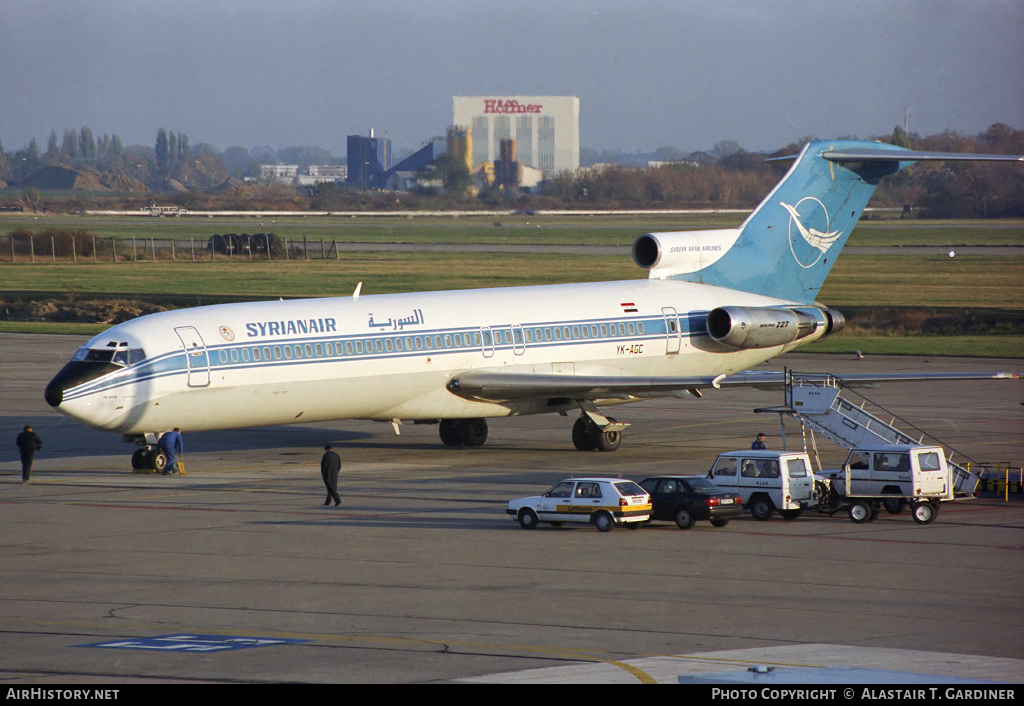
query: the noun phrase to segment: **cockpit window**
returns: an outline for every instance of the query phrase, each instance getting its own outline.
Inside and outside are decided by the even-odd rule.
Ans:
[[[72,360],[93,363],[111,363],[122,366],[134,365],[145,359],[144,349],[107,348],[95,349],[84,347],[78,350]]]

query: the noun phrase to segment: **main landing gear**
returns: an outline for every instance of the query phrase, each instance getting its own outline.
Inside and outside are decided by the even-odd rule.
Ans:
[[[615,451],[621,443],[621,431],[605,431],[600,427],[588,416],[584,414],[575,421],[572,431],[572,439],[576,449],[582,451],[596,450],[601,451]],[[611,417],[607,418],[614,424],[615,420]]]
[[[138,471],[152,470],[157,473],[162,473],[166,468],[168,459],[165,453],[161,450],[154,446],[142,446],[133,453],[131,462],[133,470]]]
[[[486,441],[488,434],[488,426],[485,420],[481,418],[474,419],[449,419],[441,420],[439,426],[439,433],[442,443],[447,446],[480,446]]]

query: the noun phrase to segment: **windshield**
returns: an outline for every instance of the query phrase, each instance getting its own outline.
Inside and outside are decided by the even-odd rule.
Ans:
[[[89,363],[111,363],[122,366],[128,366],[141,362],[146,357],[143,349],[130,349],[123,347],[90,348],[85,346],[77,351],[72,360]]]

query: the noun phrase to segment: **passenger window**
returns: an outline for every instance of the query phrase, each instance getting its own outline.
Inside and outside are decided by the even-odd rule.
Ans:
[[[271,360],[272,356],[271,353],[271,349],[268,347],[264,347],[263,350],[263,358],[266,360]]]
[[[571,336],[570,328],[567,326],[562,328],[563,336],[564,339],[568,340],[572,337]]]
[[[512,343],[512,333],[509,331],[505,331],[504,334],[504,341],[507,345]]]
[[[607,336],[607,327],[605,324],[601,324],[603,325],[600,325],[600,335],[603,337]]]
[[[716,463],[712,471],[712,475],[716,477],[720,477],[735,478],[736,474],[737,462],[735,458],[719,458]]]
[[[219,358],[221,363],[227,363],[228,359],[227,355],[227,351],[222,350],[220,351],[219,352]]]
[[[324,355],[324,347],[320,344],[316,344],[315,347],[316,356],[319,357]],[[333,353],[332,346],[331,342],[326,344],[327,351],[327,355],[332,355]]]
[[[585,338],[589,338],[589,328],[586,326],[582,326],[581,329],[582,337]]]
[[[451,335],[447,334],[444,337],[444,348],[448,348],[452,346],[452,340]]]
[[[291,359],[293,356],[292,347],[290,346],[284,346],[284,354],[286,359]]]
[[[385,345],[386,349],[389,353],[393,351],[393,343],[392,339],[388,338],[390,339],[385,339]]]
[[[599,484],[586,482],[582,482],[577,484],[575,495],[576,498],[582,498],[586,499],[597,498],[601,498],[602,496],[601,490]]]
[[[903,453],[875,453],[873,458],[874,464],[874,469],[878,471],[905,471],[909,470],[909,460],[907,454]]]
[[[274,359],[280,360],[282,357],[282,350],[280,346],[275,346],[273,350],[274,352]]]
[[[576,339],[580,338],[580,330],[578,326],[573,326],[572,329],[572,339]]]
[[[552,330],[554,330],[554,339],[557,340],[561,340],[561,329],[560,329],[556,327]]]
[[[383,352],[383,343],[381,339],[376,339],[374,343],[376,352],[381,353],[379,352]]]
[[[630,322],[629,324],[628,322],[628,332],[631,336],[635,334],[635,327],[634,323]]]
[[[407,350],[411,350],[413,349],[413,345],[412,338],[410,337],[406,337],[405,340],[405,349]]]
[[[644,333],[644,327],[642,322],[637,322],[636,327],[637,325],[637,331],[640,335]]]
[[[298,358],[302,358],[302,346],[297,344],[294,347],[295,357]],[[291,350],[290,346],[288,350]]]
[[[741,477],[748,478],[754,478],[758,477],[758,471],[753,460],[743,460],[741,468]]]
[[[625,324],[619,322],[618,327],[618,331],[620,336],[622,336],[626,335],[626,333]]]
[[[477,346],[481,346],[481,339],[479,333],[473,333],[473,345]],[[468,346],[470,345],[469,340],[469,334],[465,334],[466,339],[466,345]]]
[[[857,453],[851,453],[851,454],[847,462],[851,469],[856,470],[867,470],[869,466],[867,456]]]
[[[525,332],[526,341],[528,342],[532,342],[533,340],[532,332],[530,329],[526,329]]]
[[[361,341],[356,341],[355,343],[355,347],[356,353],[361,354],[363,353],[363,346]]]
[[[787,473],[790,478],[806,477],[808,473],[804,459],[800,458],[796,459],[789,459],[787,462]]]
[[[941,471],[941,466],[938,454],[934,452],[927,453],[922,453],[918,455],[918,461],[921,471]],[[909,468],[905,469],[896,469],[899,470],[909,470]],[[901,455],[906,459],[906,454]]]
[[[243,348],[240,352],[243,362],[249,362],[250,358],[249,348]]]
[[[398,338],[396,338],[394,343],[395,347],[395,350],[400,351],[404,350],[403,349],[403,344],[402,339]]]
[[[654,494],[654,490],[658,483],[658,479],[646,479],[638,484],[649,494]]]
[[[677,481],[673,480],[665,480],[662,484],[659,489],[659,494],[670,494],[675,493],[679,491],[679,487]]]
[[[261,358],[260,353],[260,349],[258,348],[253,348],[252,352],[253,360],[256,361],[260,361]]]
[[[544,331],[544,338],[549,341],[552,340],[552,336],[551,329],[549,328],[545,328]]]
[[[352,342],[346,340],[345,345],[345,353],[351,355],[353,352],[353,347]],[[357,345],[358,347],[358,343],[357,341]]]
[[[313,357],[313,350],[312,345],[308,344],[305,344],[304,348],[306,357]]]

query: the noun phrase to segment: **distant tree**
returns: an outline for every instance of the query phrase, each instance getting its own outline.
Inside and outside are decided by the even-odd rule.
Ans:
[[[48,141],[47,150],[46,154],[49,155],[59,154],[59,149],[57,141],[57,135],[55,129],[51,129],[50,135]]]
[[[911,149],[913,146],[910,138],[907,134],[899,125],[895,126],[890,139],[891,144],[895,146]]]
[[[712,155],[719,161],[728,156],[743,151],[737,141],[731,140],[724,140],[717,142],[712,150]]]
[[[62,144],[60,152],[62,157],[71,160],[79,157],[79,147],[78,132],[74,130],[65,129]]]
[[[173,166],[178,163],[178,140],[174,131],[170,131],[168,135],[168,162],[169,166]]]
[[[79,144],[79,156],[84,159],[92,160],[96,159],[97,149],[93,134],[89,127],[83,126],[81,129]]]
[[[463,195],[473,184],[473,178],[464,161],[452,153],[446,152],[438,157],[434,164],[437,176],[441,179],[445,192],[454,195]]]
[[[158,169],[165,171],[170,167],[169,146],[167,133],[164,128],[158,128],[155,150]]]

